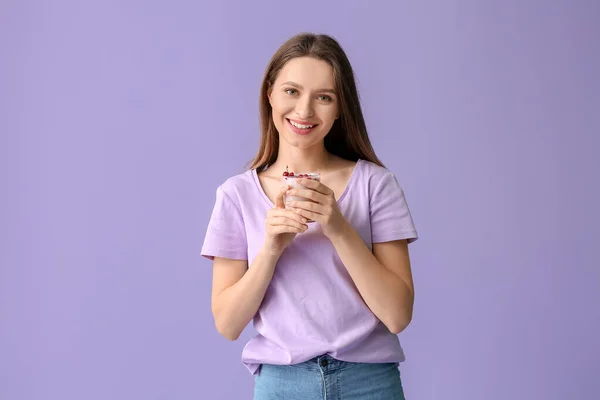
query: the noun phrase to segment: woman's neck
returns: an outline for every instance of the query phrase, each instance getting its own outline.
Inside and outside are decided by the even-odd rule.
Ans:
[[[333,160],[334,156],[327,152],[324,147],[320,149],[311,148],[303,149],[287,146],[280,146],[277,160],[269,167],[276,172],[281,173],[287,169],[290,171],[297,173],[320,172],[327,170]]]

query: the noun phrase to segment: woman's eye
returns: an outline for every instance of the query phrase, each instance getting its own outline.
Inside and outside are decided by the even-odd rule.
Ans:
[[[330,96],[324,95],[318,97],[319,99],[320,100],[328,102],[331,102],[333,100]]]
[[[290,95],[295,95],[297,92],[297,90],[295,89],[286,89],[285,92]]]

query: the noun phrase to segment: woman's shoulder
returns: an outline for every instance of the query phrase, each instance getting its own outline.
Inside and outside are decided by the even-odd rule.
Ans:
[[[377,164],[368,160],[360,159],[357,166],[358,168],[359,166],[364,180],[368,181],[370,185],[376,185],[384,180],[384,179],[389,178],[395,179],[395,174],[389,169],[383,166]]]
[[[253,170],[247,170],[245,171],[225,178],[217,187],[217,191],[221,191],[233,200],[235,200],[247,198],[255,192],[255,176]]]

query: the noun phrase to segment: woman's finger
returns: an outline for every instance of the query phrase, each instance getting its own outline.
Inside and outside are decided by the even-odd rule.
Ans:
[[[270,233],[275,236],[278,235],[286,233],[301,233],[305,231],[306,230],[297,227],[286,225],[274,225],[276,226],[271,226],[269,229]]]
[[[280,191],[277,195],[275,201],[276,199],[275,205],[277,209],[285,209],[285,203],[284,199],[286,191],[291,187],[288,185],[286,185],[282,187]]]
[[[288,218],[301,223],[306,223],[307,221],[306,219],[289,209],[273,209],[270,214],[271,216],[276,217],[283,217]]]
[[[298,214],[307,219],[317,221],[321,216],[322,215],[311,211],[304,210],[299,208],[294,208],[293,211]]]
[[[286,192],[287,195],[301,197],[312,201],[320,204],[324,204],[328,197],[312,189],[294,188],[296,189],[291,189]]]
[[[320,181],[312,179],[304,178],[298,178],[295,182],[301,185],[314,190],[324,195],[332,195],[333,191],[328,187],[321,183]]]
[[[304,223],[301,223],[297,221],[284,217],[279,216],[281,217],[274,217],[268,222],[272,226],[291,226],[300,229],[305,230],[309,227]]]
[[[293,201],[289,204],[292,209],[300,209],[308,211],[316,214],[320,214],[322,215],[326,213],[326,210],[324,206],[320,204],[310,201],[306,201],[296,200],[298,201]]]

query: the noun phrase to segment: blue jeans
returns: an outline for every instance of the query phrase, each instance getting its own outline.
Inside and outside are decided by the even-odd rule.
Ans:
[[[346,362],[337,360],[327,355],[322,355],[303,363],[292,365],[278,365],[262,364],[258,373],[255,377],[254,394],[254,400],[346,400],[405,400],[398,367],[398,363],[383,363],[375,364]]]

